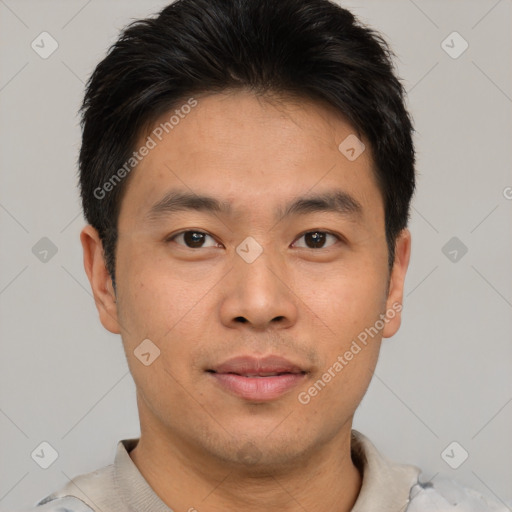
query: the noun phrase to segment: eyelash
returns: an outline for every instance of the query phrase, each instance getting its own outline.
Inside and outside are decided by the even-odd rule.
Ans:
[[[172,242],[179,236],[188,233],[196,233],[208,236],[215,240],[213,236],[203,231],[199,230],[192,230],[188,229],[177,233],[166,238],[164,242]],[[297,237],[296,241],[308,234],[319,233],[333,236],[340,242],[344,242],[344,239],[339,235],[335,233],[329,231],[323,230],[309,230],[304,232]],[[327,249],[332,246],[327,247],[313,248],[305,247],[301,247],[310,250],[317,251],[323,249]],[[183,244],[178,244],[187,249],[197,250],[198,249],[203,249],[203,247],[196,248],[189,247]]]

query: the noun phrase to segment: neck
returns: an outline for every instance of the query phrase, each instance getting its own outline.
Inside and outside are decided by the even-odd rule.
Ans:
[[[285,512],[309,510],[320,512],[347,512],[352,509],[361,488],[362,478],[351,457],[351,420],[332,441],[316,447],[293,462],[279,468],[273,467],[235,466],[210,456],[190,445],[183,439],[176,439],[167,431],[164,436],[142,430],[138,445],[130,452],[130,457],[148,483],[166,505],[176,511],[218,512],[228,510],[242,509],[247,512],[274,511]]]

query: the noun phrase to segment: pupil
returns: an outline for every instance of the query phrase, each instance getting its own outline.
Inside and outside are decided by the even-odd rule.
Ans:
[[[201,241],[202,243],[202,237],[205,236],[201,233],[195,232],[186,232],[184,235],[184,239],[187,245],[191,245],[193,247],[200,247]]]
[[[307,240],[309,236],[312,242],[313,248],[317,248],[322,246],[324,241],[325,235],[324,233],[314,232],[306,235],[306,240]]]

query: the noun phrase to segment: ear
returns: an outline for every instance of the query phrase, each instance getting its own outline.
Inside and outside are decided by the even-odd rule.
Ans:
[[[117,312],[116,298],[113,286],[112,280],[106,268],[102,243],[99,237],[97,230],[90,225],[86,225],[81,232],[80,237],[83,249],[84,267],[89,280],[102,325],[109,331],[115,334],[120,334]]]
[[[397,237],[395,244],[395,258],[391,272],[387,299],[386,303],[387,321],[383,330],[383,337],[388,338],[394,335],[400,327],[404,285],[406,273],[409,263],[411,248],[411,235],[408,229],[403,229]]]

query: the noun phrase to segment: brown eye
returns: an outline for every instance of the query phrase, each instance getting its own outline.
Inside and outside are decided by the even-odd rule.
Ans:
[[[312,231],[303,234],[298,240],[304,238],[305,245],[301,246],[303,247],[311,249],[325,248],[328,237],[334,238],[334,243],[340,238],[335,235],[324,231]],[[329,245],[326,246],[329,247]]]
[[[199,231],[190,230],[188,231],[184,231],[175,235],[171,237],[168,241],[176,241],[180,245],[184,245],[189,248],[197,248],[212,247],[216,246],[216,242],[211,236],[206,233]],[[213,245],[203,245],[208,236],[213,241]]]

